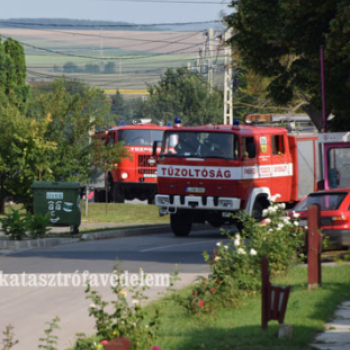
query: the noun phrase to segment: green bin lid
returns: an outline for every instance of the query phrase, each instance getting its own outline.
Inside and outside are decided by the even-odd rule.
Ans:
[[[44,189],[53,189],[51,190],[60,189],[78,189],[80,188],[80,184],[76,182],[33,182],[33,185],[32,183],[31,188],[35,189],[39,188]]]

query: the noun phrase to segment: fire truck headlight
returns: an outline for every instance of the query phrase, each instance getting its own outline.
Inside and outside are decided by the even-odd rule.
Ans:
[[[220,199],[222,200],[219,200],[218,204],[220,205],[218,206],[224,206],[222,207],[228,208],[233,207],[233,204],[231,200],[224,199]]]
[[[126,179],[128,178],[128,173],[124,172],[122,173],[121,174],[121,178],[125,180]]]
[[[168,196],[158,196],[157,198],[157,202],[162,205],[166,205],[170,204],[170,201]]]

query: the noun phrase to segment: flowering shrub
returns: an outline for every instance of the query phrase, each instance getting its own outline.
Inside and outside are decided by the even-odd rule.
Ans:
[[[215,280],[222,280],[219,290],[225,296],[224,300],[232,302],[232,296],[253,293],[260,289],[261,285],[261,257],[267,257],[269,262],[269,269],[272,276],[278,275],[287,270],[292,264],[297,262],[300,249],[304,243],[304,231],[299,226],[297,213],[294,213],[292,220],[285,215],[285,204],[272,203],[270,207],[263,212],[264,219],[263,223],[258,222],[252,217],[248,215],[244,215],[242,235],[238,233],[233,236],[227,234],[231,241],[227,244],[217,243],[217,247],[211,257],[206,251],[204,254],[205,259],[212,268],[212,273],[211,278]],[[272,202],[277,197],[271,199]],[[236,291],[231,294],[231,290]]]
[[[235,217],[243,223],[242,233],[232,235],[225,233],[230,240],[228,244],[218,243],[212,254],[204,251],[204,258],[211,268],[211,273],[208,279],[200,279],[192,293],[186,298],[181,298],[177,295],[175,299],[181,305],[191,312],[195,313],[212,311],[216,309],[218,304],[225,306],[236,306],[241,298],[255,293],[261,289],[261,257],[268,257],[270,274],[274,276],[285,272],[293,263],[297,262],[300,249],[304,243],[304,231],[299,226],[297,212],[292,219],[288,218],[285,212],[285,205],[274,203],[277,197],[271,199],[272,205],[262,213],[265,218],[263,224],[246,214]]]
[[[90,315],[96,319],[97,337],[103,340],[91,349],[100,349],[100,344],[105,345],[110,340],[116,337],[127,337],[130,341],[133,349],[149,349],[152,345],[156,329],[158,328],[160,315],[158,309],[150,319],[146,320],[146,313],[141,304],[146,298],[144,292],[147,288],[142,281],[142,277],[145,278],[145,275],[140,273],[139,283],[136,287],[129,290],[132,299],[131,306],[128,302],[127,298],[128,292],[123,288],[122,279],[123,271],[119,269],[119,262],[114,267],[114,273],[117,283],[111,288],[117,299],[110,302],[104,301],[97,291],[91,290],[89,284],[86,291],[88,294],[87,298],[92,300],[89,310]],[[110,313],[105,309],[112,305],[114,310]]]

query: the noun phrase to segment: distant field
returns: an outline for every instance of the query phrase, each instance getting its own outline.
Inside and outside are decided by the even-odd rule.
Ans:
[[[174,68],[183,66],[196,68],[200,49],[204,56],[206,38],[203,32],[149,31],[72,30],[55,30],[0,28],[0,34],[5,38],[10,37],[24,44],[26,54],[27,76],[29,82],[51,80],[55,77],[63,74],[63,65],[69,61],[75,63],[83,72],[86,64],[96,64],[100,66],[101,74],[79,73],[64,74],[70,78],[79,79],[93,86],[98,86],[107,90],[145,90],[148,84],[154,84],[158,82],[161,74],[168,68]],[[216,64],[222,63],[223,51],[217,51],[219,43],[215,41],[213,54]],[[104,66],[109,62],[115,62],[115,74],[103,74]]]

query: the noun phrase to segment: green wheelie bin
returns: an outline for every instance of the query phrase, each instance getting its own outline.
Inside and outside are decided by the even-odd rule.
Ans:
[[[73,182],[34,182],[31,187],[34,198],[34,214],[43,214],[50,213],[50,226],[70,226],[72,235],[79,232],[79,228],[81,221],[81,204],[80,187],[79,183]]]

